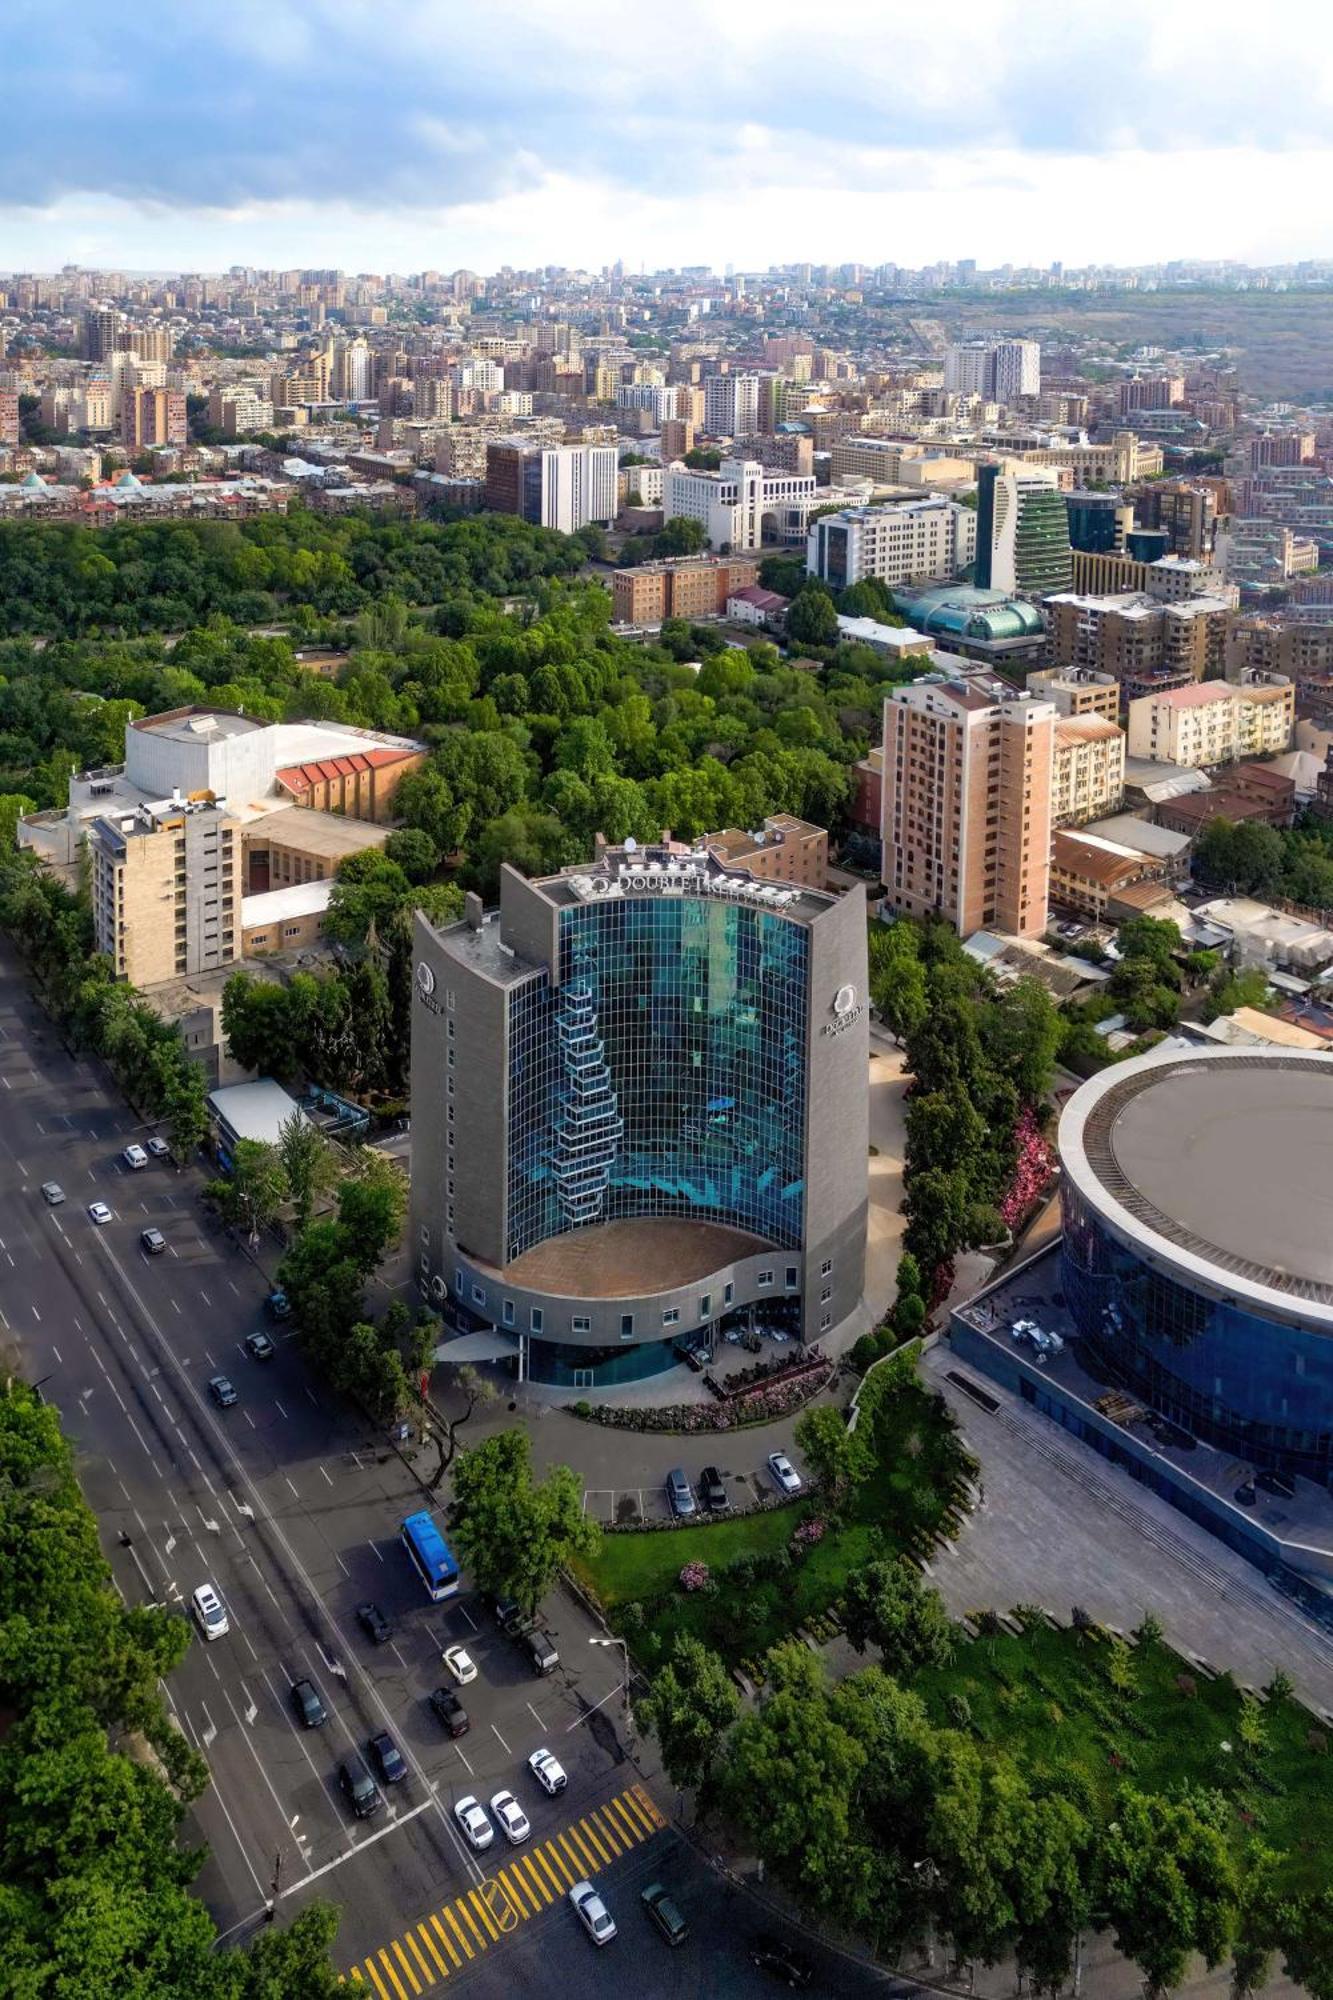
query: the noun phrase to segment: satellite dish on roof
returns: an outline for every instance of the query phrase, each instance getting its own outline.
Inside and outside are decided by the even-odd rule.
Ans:
[[[627,835],[624,842],[624,850],[628,853],[633,853],[637,851],[638,844],[636,838],[632,835]]]

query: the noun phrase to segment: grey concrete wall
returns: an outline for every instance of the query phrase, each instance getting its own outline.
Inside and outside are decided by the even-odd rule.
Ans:
[[[689,1335],[739,1307],[753,1304],[761,1321],[763,1306],[797,1296],[804,1282],[805,1260],[798,1251],[774,1247],[740,1258],[687,1285],[614,1299],[586,1300],[512,1285],[492,1270],[480,1267],[459,1251],[446,1275],[452,1297],[505,1330],[512,1324],[503,1314],[506,1301],[513,1305],[512,1331],[530,1334],[532,1309],[542,1312],[540,1339],[572,1345],[636,1346]],[[632,1336],[621,1336],[622,1315],[635,1318]],[[574,1317],[588,1318],[589,1329],[574,1329]],[[785,1279],[789,1267],[795,1271],[796,1283],[789,1287]],[[772,1284],[760,1285],[760,1273],[772,1273]],[[675,1310],[679,1318],[666,1322],[663,1314]],[[710,1298],[709,1311],[701,1310],[705,1294]],[[726,1285],[732,1285],[732,1298],[726,1299]]]
[[[833,1327],[855,1310],[863,1291],[868,1198],[868,1086],[869,1012],[865,888],[858,884],[811,924],[807,1032],[808,1045],[805,1226],[806,1286],[803,1329],[808,1342],[818,1339],[825,1317]],[[853,987],[858,1014],[848,1025],[839,1027],[834,998],[845,986]]]
[[[553,989],[559,985],[558,911],[555,905],[508,863],[501,869],[501,935],[504,943],[513,948],[520,958],[534,965],[549,967]]]

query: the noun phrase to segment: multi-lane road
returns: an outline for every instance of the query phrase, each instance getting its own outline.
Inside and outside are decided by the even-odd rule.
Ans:
[[[590,1645],[599,1628],[563,1596],[546,1607],[562,1663],[539,1678],[468,1593],[441,1607],[427,1601],[396,1539],[399,1521],[423,1500],[409,1461],[313,1383],[285,1327],[271,1327],[279,1352],[263,1364],[247,1356],[243,1337],[263,1323],[264,1276],[200,1208],[200,1176],[159,1162],[130,1172],[121,1149],[146,1134],[94,1064],[71,1057],[31,998],[13,953],[0,947],[0,1318],[77,1446],[80,1476],[125,1599],[187,1608],[198,1583],[214,1584],[231,1621],[226,1637],[192,1646],[167,1695],[182,1729],[208,1760],[213,1781],[192,1815],[209,1852],[198,1886],[225,1936],[242,1940],[275,1901],[278,1921],[315,1895],[335,1901],[343,1916],[336,1954],[352,1981],[385,2000],[461,1983],[476,1991],[546,1994],[572,1978],[590,1994],[624,1985],[623,1948],[598,1952],[583,1938],[565,1895],[576,1862],[599,1879],[646,1994],[745,1993],[769,1990],[745,1950],[758,1920],[718,1919],[728,1891],[665,1820],[667,1801],[626,1756],[618,1653]],[[339,1760],[389,1729],[409,1770],[369,1821],[351,1818],[336,1781]],[[475,1855],[462,1839],[451,1808],[469,1792],[483,1800],[511,1786],[532,1818],[531,1848]],[[439,1653],[455,1639],[469,1645],[480,1674],[462,1693],[472,1726],[451,1741],[426,1705],[428,1692],[447,1678]],[[637,1910],[638,1888],[658,1875],[669,1882],[693,1927],[688,1944],[669,1953]],[[570,1774],[566,1792],[548,1801],[525,1770],[529,1751],[547,1744]],[[324,1728],[303,1731],[291,1707],[291,1684],[313,1680],[329,1713]],[[392,1620],[392,1638],[375,1647],[355,1617],[369,1599]],[[238,1389],[236,1404],[218,1408],[206,1386],[220,1372]],[[167,1253],[148,1257],[138,1239],[150,1224],[166,1236]],[[56,1180],[66,1200],[49,1207],[40,1189]],[[100,1227],[87,1211],[98,1200],[113,1212]]]

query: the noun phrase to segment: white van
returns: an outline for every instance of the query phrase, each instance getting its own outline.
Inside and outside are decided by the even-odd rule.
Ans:
[[[123,1162],[127,1169],[135,1171],[148,1167],[148,1156],[144,1148],[136,1143],[132,1143],[123,1150],[121,1157]]]

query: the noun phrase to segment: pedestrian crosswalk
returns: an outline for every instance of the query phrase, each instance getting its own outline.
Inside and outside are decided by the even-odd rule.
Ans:
[[[542,1911],[562,1901],[575,1882],[593,1876],[668,1824],[642,1783],[635,1783],[616,1797],[592,1809],[540,1844],[505,1848],[503,1861],[497,1857],[479,1885],[439,1908],[349,1969],[343,1981],[380,2000],[409,2000],[441,1984]]]

